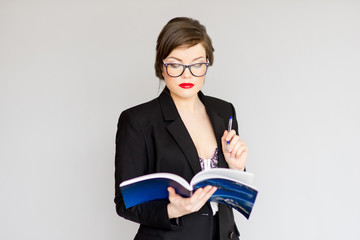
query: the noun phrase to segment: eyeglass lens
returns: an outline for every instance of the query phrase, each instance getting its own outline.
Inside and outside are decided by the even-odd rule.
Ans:
[[[188,67],[192,75],[199,77],[205,75],[207,70],[207,64],[205,63],[199,63],[187,66],[181,64],[177,64],[171,63],[172,64],[167,64],[167,74],[173,77],[177,77],[181,75],[182,75],[185,70],[186,67]]]

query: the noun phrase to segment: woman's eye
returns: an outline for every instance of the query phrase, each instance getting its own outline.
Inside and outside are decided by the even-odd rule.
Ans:
[[[203,64],[201,63],[196,64],[192,65],[194,68],[201,68]]]
[[[170,64],[170,65],[173,69],[177,69],[181,67],[183,65],[177,64]]]

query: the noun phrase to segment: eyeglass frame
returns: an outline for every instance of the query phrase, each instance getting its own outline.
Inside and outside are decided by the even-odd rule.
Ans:
[[[165,63],[163,59],[163,65],[165,66],[167,74],[171,77],[179,77],[185,72],[186,68],[188,68],[191,74],[195,77],[201,77],[206,75],[208,68],[208,67],[210,64],[209,62],[195,63],[188,65],[177,63]],[[177,75],[178,76],[173,76],[168,73],[168,66],[170,65],[174,65],[172,64],[181,65],[183,68],[183,72],[182,70],[181,74]],[[192,71],[191,72],[191,67],[195,65],[197,65],[198,64],[204,64],[206,65],[206,69],[204,74],[199,76],[194,75]]]

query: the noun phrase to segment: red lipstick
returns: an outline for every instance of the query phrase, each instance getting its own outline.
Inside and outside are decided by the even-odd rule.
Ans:
[[[182,83],[178,85],[180,86],[180,87],[185,89],[189,89],[193,87],[195,85],[191,83]]]

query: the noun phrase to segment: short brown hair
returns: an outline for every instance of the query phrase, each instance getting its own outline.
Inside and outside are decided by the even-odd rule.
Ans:
[[[196,20],[190,18],[184,17],[178,17],[170,20],[163,28],[158,37],[157,42],[156,48],[155,71],[156,76],[163,80],[162,72],[163,60],[176,48],[180,46],[188,46],[190,47],[201,43],[205,49],[206,53],[206,56],[209,61],[210,65],[212,65],[214,60],[213,54],[214,50],[211,40],[206,31],[206,28]]]

